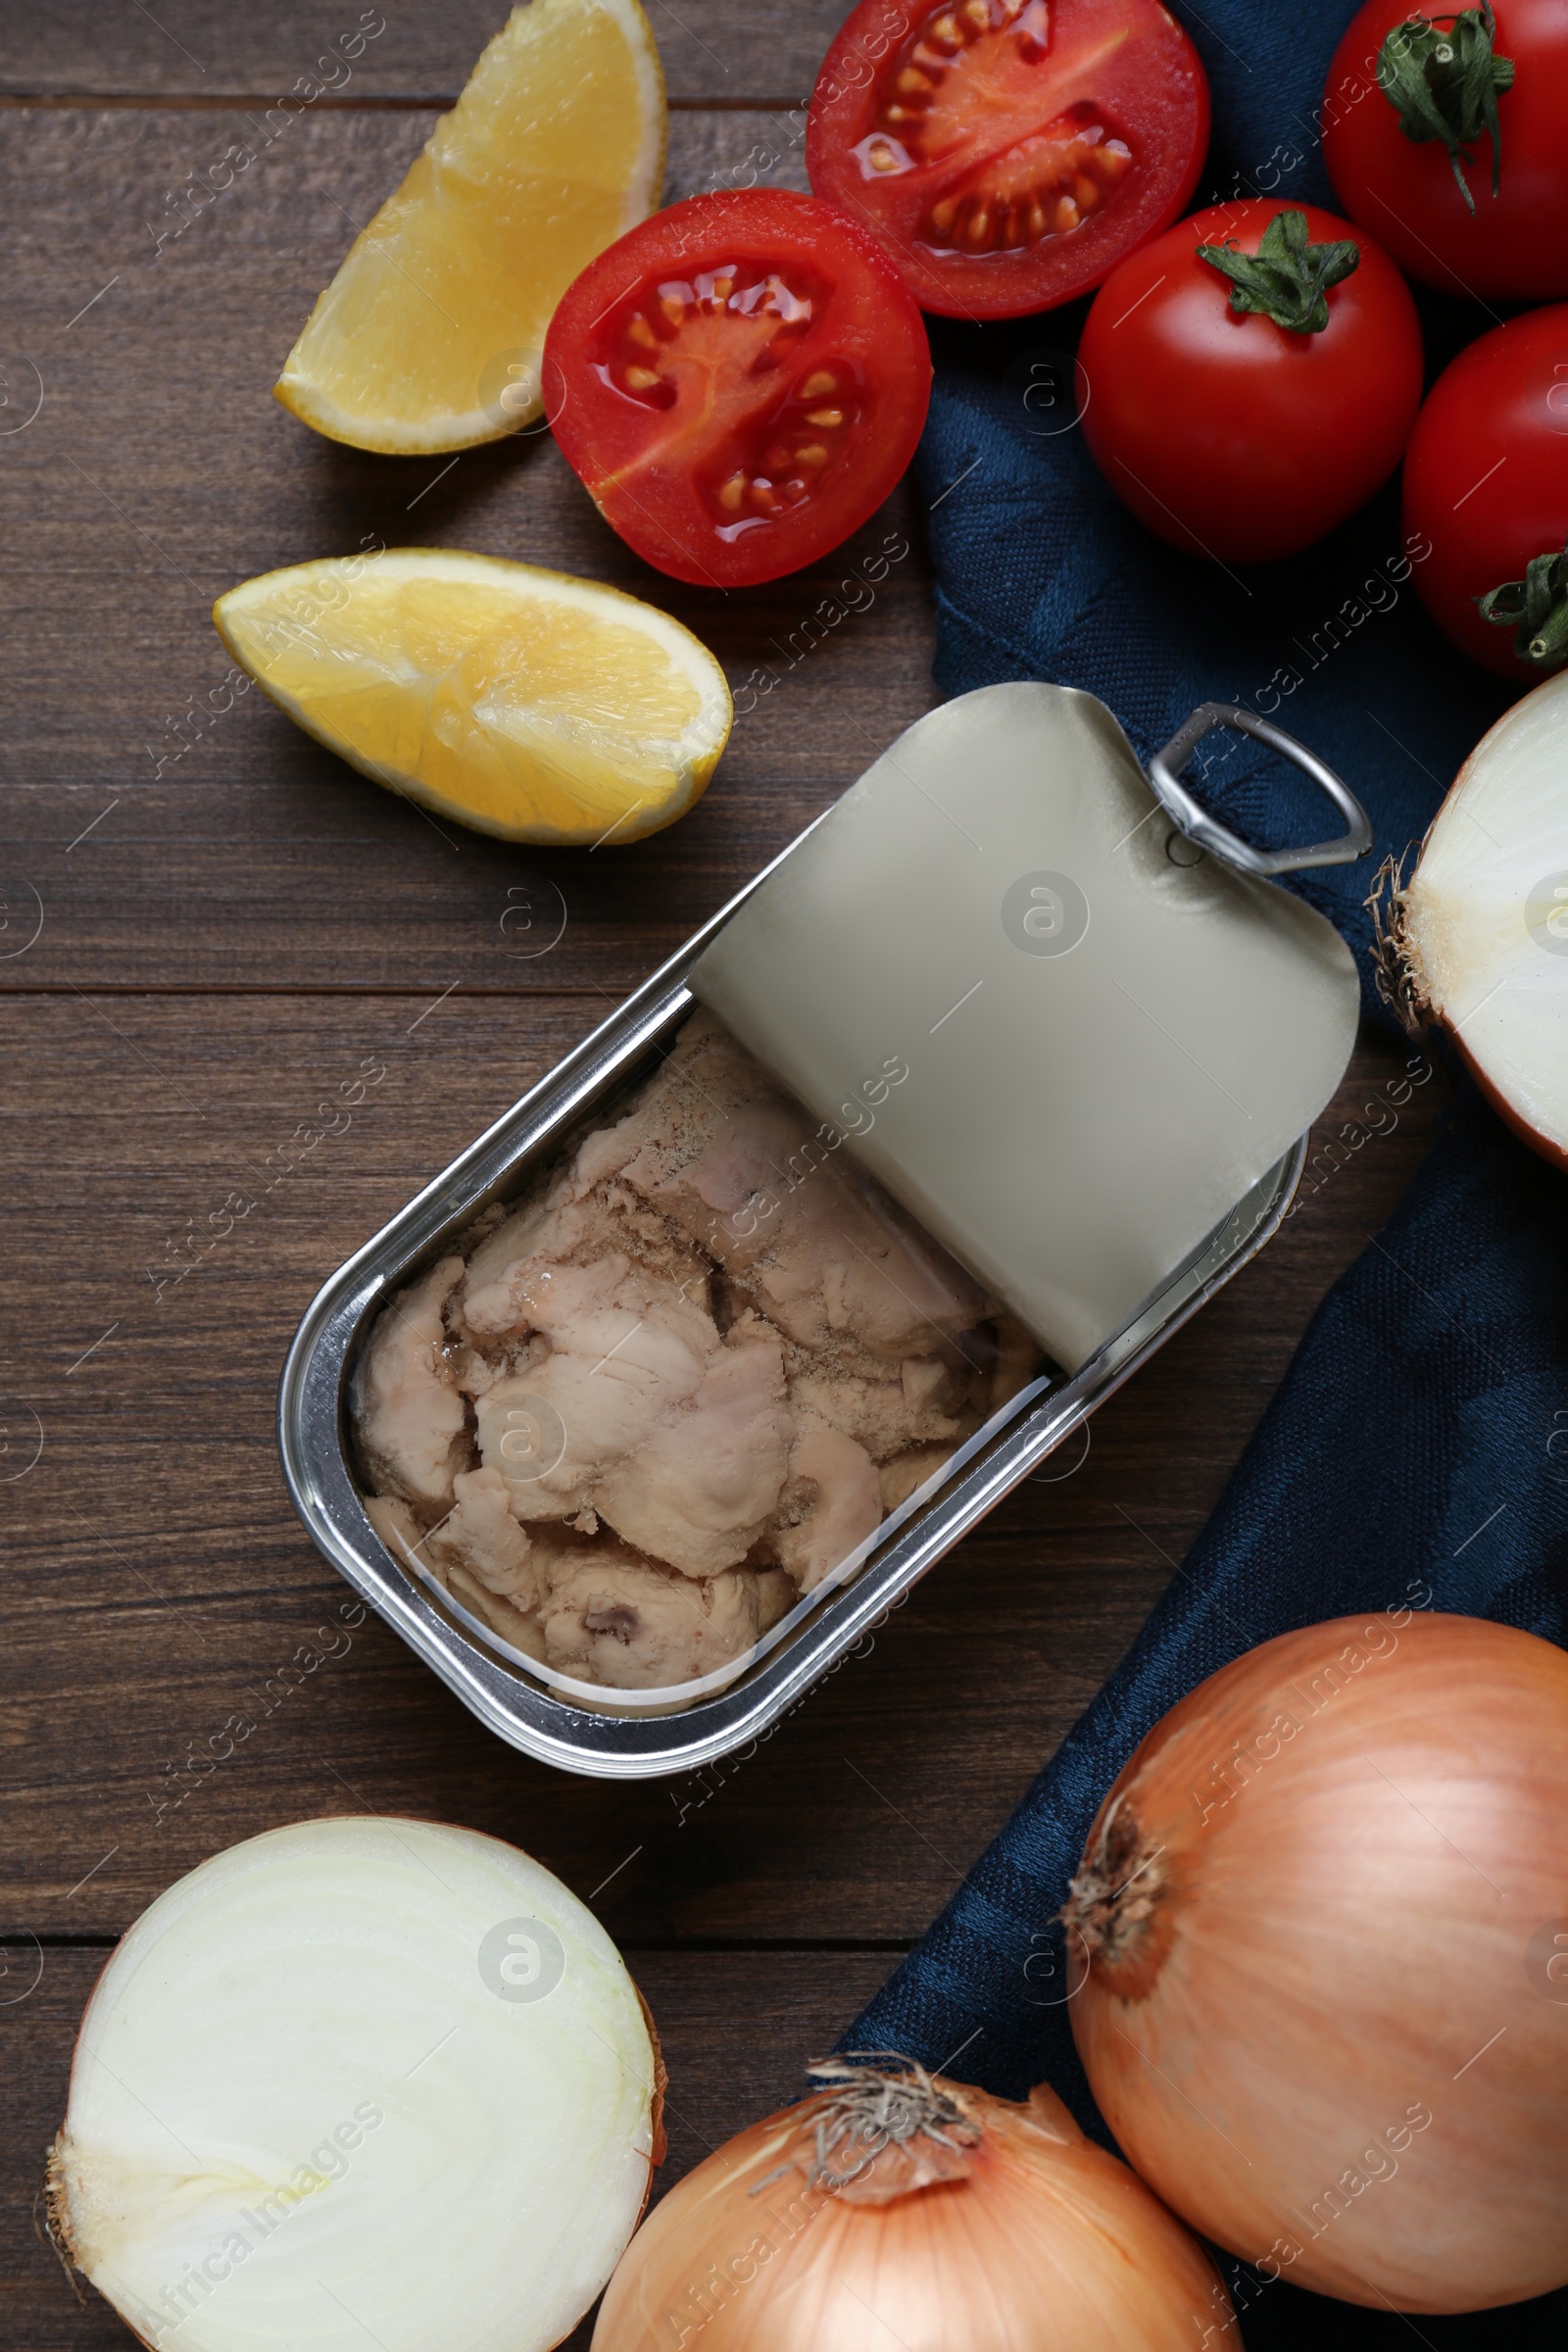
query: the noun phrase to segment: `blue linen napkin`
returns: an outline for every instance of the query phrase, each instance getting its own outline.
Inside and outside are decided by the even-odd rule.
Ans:
[[[1110,2144],[1070,2040],[1057,1913],[1101,1797],[1142,1737],[1195,1684],[1272,1635],[1338,1615],[1410,1604],[1492,1617],[1568,1644],[1568,1188],[1464,1084],[1411,1191],[1384,1232],[1327,1297],[1206,1528],[1123,1663],[934,1926],[848,2033],[840,2047],[899,2049],[1009,2097],[1049,2080],[1095,2135]],[[1019,676],[1066,682],[1102,696],[1147,758],[1205,699],[1248,703],[1298,735],[1349,780],[1373,815],[1377,847],[1358,864],[1292,878],[1356,950],[1373,1017],[1365,894],[1381,856],[1418,841],[1464,756],[1510,699],[1510,690],[1451,651],[1420,610],[1393,489],[1315,549],[1291,563],[1231,571],[1175,555],[1145,532],[1106,488],[1070,418],[1079,308],[984,328],[931,321],[938,375],[916,476],[929,514],[939,612],[937,680],[951,694]],[[1207,195],[1246,190],[1334,206],[1313,124],[1328,66],[1351,8],[1299,11],[1273,0],[1171,0],[1202,55],[1215,102]],[[1410,2345],[1530,2352],[1567,2340],[1568,2290],[1501,2313],[1412,2321],[1331,2302],[1225,2260],[1249,2352]],[[1325,804],[1278,762],[1241,737],[1218,736],[1196,778],[1199,793],[1244,837],[1268,844],[1321,838]],[[1431,371],[1494,320],[1485,308],[1420,297]]]

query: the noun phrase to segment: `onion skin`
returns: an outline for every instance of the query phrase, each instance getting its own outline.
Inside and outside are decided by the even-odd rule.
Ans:
[[[1478,1620],[1395,1609],[1283,1635],[1214,1675],[1166,1716],[1132,1757],[1098,1817],[1065,1915],[1081,1977],[1070,2010],[1075,2039],[1102,2113],[1138,2171],[1194,2228],[1275,2276],[1354,2303],[1417,2313],[1468,2312],[1537,2296],[1568,2282],[1568,1988],[1545,1972],[1568,1941],[1568,1655],[1534,1636]]]
[[[592,2345],[599,2352],[1186,2352],[1221,2337],[1232,2308],[1208,2257],[1122,2163],[1086,2139],[1054,2094],[1043,2087],[1017,2105],[935,2077],[935,2084],[982,2128],[978,2145],[964,2149],[968,2177],[899,2191],[900,2148],[888,2147],[850,2194],[812,2186],[798,2169],[759,2188],[791,2155],[821,2098],[779,2112],[743,2132],[687,2176],[664,2197],[633,2239],[607,2288]],[[870,2202],[886,2168],[890,2202]]]

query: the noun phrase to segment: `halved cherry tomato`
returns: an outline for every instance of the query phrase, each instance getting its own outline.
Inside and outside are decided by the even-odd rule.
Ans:
[[[924,310],[955,317],[1010,318],[1056,306],[1097,286],[1126,254],[1177,218],[1197,183],[1209,134],[1208,89],[1198,52],[1158,0],[860,0],[828,52],[810,105],[806,155],[812,188],[849,209],[880,237]]]
[[[1568,305],[1555,305],[1519,316],[1468,345],[1440,376],[1420,412],[1406,456],[1403,480],[1405,527],[1429,541],[1430,553],[1417,564],[1413,579],[1423,602],[1449,638],[1478,661],[1520,685],[1561,666],[1568,641],[1562,628],[1562,594],[1545,594],[1534,626],[1523,626],[1527,597],[1505,595],[1492,602],[1499,619],[1489,623],[1480,601],[1513,582],[1523,592],[1533,564],[1560,558],[1568,537]]]
[[[1151,530],[1181,549],[1227,563],[1278,560],[1318,540],[1366,501],[1398,465],[1420,405],[1423,360],[1419,318],[1404,279],[1369,238],[1350,239],[1350,223],[1312,207],[1284,207],[1276,199],[1249,199],[1195,214],[1126,260],[1094,300],[1078,349],[1088,396],[1083,428],[1092,453],[1120,498]],[[1304,294],[1323,279],[1314,324],[1297,332],[1265,312],[1240,311],[1226,274],[1198,250],[1252,258],[1292,220],[1306,240],[1298,266],[1273,265],[1282,288],[1298,270]],[[1324,270],[1324,257],[1352,255],[1349,270]]]
[[[1325,162],[1341,202],[1409,274],[1447,293],[1535,300],[1568,295],[1568,11],[1563,0],[1495,0],[1493,54],[1512,63],[1512,84],[1493,94],[1499,138],[1494,152],[1482,108],[1473,102],[1467,122],[1462,91],[1444,100],[1454,126],[1478,126],[1459,150],[1456,171],[1445,139],[1435,134],[1418,142],[1404,134],[1399,111],[1379,85],[1380,58],[1390,33],[1427,38],[1410,54],[1418,63],[1451,33],[1459,16],[1482,21],[1468,28],[1472,52],[1486,35],[1483,11],[1412,8],[1411,0],[1368,0],[1349,24],[1330,70],[1323,105]],[[1442,75],[1442,62],[1421,65],[1422,79]],[[1474,80],[1482,63],[1471,55],[1467,78]]]
[[[932,370],[924,325],[915,304],[876,242],[837,208],[790,191],[757,190],[700,195],[657,214],[604,251],[565,292],[548,330],[544,367],[545,399],[558,443],[614,531],[657,569],[694,584],[728,588],[771,579],[816,561],[853,533],[892,490],[911,459],[927,411]]]

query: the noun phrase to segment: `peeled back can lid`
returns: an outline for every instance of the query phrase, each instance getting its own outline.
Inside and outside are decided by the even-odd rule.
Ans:
[[[1262,869],[1354,857],[1371,836],[1351,796],[1274,730],[1254,727],[1314,771],[1360,827],[1322,850],[1262,858],[1228,837],[1155,761],[1156,792],[1112,714],[1094,696],[1024,681],[978,690],[909,727],[742,905],[690,973],[692,989],[822,1123],[821,1150],[847,1146],[906,1208],[1015,1313],[1064,1370],[1075,1371],[1136,1315],[1320,1113],[1343,1077],[1355,1038],[1360,995],[1352,956],[1337,931],[1301,900],[1233,863],[1229,852]],[[810,1148],[786,1181],[809,1181]]]

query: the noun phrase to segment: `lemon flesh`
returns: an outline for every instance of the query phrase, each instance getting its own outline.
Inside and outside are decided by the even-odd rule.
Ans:
[[[466,825],[508,840],[575,846],[633,842],[673,822],[700,798],[728,737],[733,706],[721,666],[694,635],[659,610],[612,588],[501,559],[446,550],[405,550],[297,565],[257,577],[229,591],[214,606],[214,620],[230,654],[298,725],[372,779]]]
[[[666,125],[663,75],[650,27],[638,0],[531,0],[487,46],[454,110],[441,120],[400,187],[360,234],[293,347],[274,394],[295,416],[327,437],[377,453],[417,454],[460,449],[502,437],[541,415],[540,357],[548,324],[562,294],[593,258],[654,210],[662,189]]]

